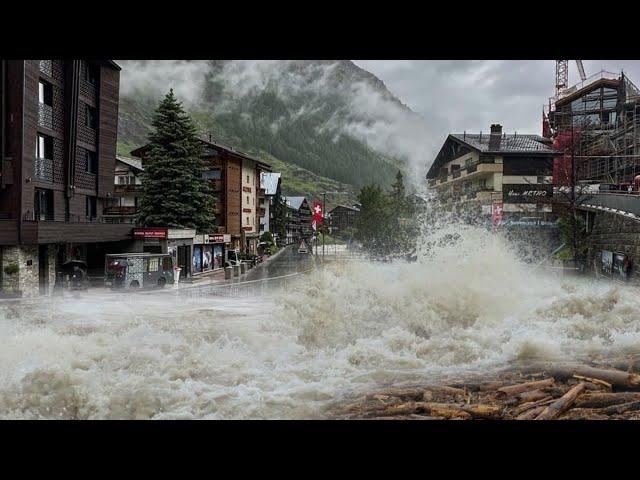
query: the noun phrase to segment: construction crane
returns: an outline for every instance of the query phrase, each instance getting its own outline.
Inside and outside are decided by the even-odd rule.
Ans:
[[[556,60],[556,99],[568,88],[568,64],[569,60]],[[583,60],[576,60],[578,71],[582,81],[586,81],[586,75],[582,61]]]

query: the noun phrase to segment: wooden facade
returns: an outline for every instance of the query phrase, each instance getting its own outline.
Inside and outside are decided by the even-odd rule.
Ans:
[[[233,248],[239,248],[244,251],[246,246],[245,239],[248,233],[259,233],[260,218],[259,200],[261,193],[259,188],[252,188],[250,193],[244,190],[242,180],[243,161],[253,164],[252,173],[255,179],[254,185],[260,187],[260,173],[264,171],[271,171],[270,165],[249,156],[232,148],[211,141],[201,140],[203,144],[203,158],[205,165],[205,176],[210,179],[216,199],[214,211],[217,234],[231,234]],[[255,197],[255,207],[251,212],[255,217],[255,230],[247,233],[242,224],[243,207],[242,202],[242,196],[248,194]],[[147,160],[146,155],[148,146],[146,145],[130,152],[132,156],[142,159],[143,166]]]
[[[2,60],[2,181],[0,188],[0,245],[28,245],[71,242],[104,242],[130,239],[131,229],[125,225],[103,225],[102,210],[108,196],[113,193],[113,183],[118,115],[119,66],[109,61],[65,60]]]

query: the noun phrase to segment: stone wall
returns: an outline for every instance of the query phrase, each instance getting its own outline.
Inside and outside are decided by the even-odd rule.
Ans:
[[[615,214],[600,212],[589,215],[589,224],[588,228],[590,232],[588,239],[588,264],[590,268],[600,268],[601,260],[601,251],[606,250],[614,252],[622,252],[627,254],[633,263],[631,278],[636,281],[640,281],[640,222],[634,221]]]
[[[38,246],[3,246],[0,254],[2,257],[2,287],[4,292],[9,294],[19,292],[25,297],[34,297],[39,295],[39,289]],[[11,275],[7,275],[3,268],[12,263],[18,264],[19,271]]]

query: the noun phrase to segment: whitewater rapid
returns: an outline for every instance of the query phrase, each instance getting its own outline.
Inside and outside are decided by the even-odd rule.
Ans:
[[[417,263],[336,263],[299,277],[296,288],[262,297],[230,298],[212,295],[186,299],[175,295],[81,296],[72,302],[56,297],[31,303],[28,308],[16,309],[0,303],[0,418],[163,419],[229,419],[326,418],[334,402],[386,385],[410,381],[430,382],[471,373],[487,373],[514,363],[537,359],[584,359],[607,358],[640,353],[640,300],[634,287],[586,279],[558,278],[522,262],[499,235],[455,228],[427,241]]]

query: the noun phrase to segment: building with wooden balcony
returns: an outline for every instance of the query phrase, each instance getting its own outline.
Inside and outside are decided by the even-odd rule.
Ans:
[[[273,238],[277,243],[278,237],[278,233],[275,224],[275,219],[277,215],[277,210],[281,203],[281,174],[274,172],[262,172],[260,177],[261,181],[261,187],[260,208],[259,212],[260,216],[260,231],[264,232],[268,231],[272,233]]]
[[[502,133],[502,125],[491,125],[490,134],[450,134],[430,167],[426,177],[429,186],[435,190],[444,207],[467,217],[482,221],[491,221],[491,215],[495,205],[500,205],[505,223],[524,217],[550,221],[553,217],[552,206],[553,190],[552,181],[553,159],[558,153],[550,146],[550,140],[537,135],[510,134]]]
[[[214,208],[216,232],[201,232],[215,234],[230,234],[230,241],[226,247],[240,250],[245,253],[256,255],[260,232],[260,173],[271,171],[271,166],[234,148],[213,141],[209,136],[208,140],[200,139],[203,145],[203,158],[206,168],[202,176],[211,182],[214,196],[216,200]],[[132,151],[131,155],[142,160],[142,168],[149,159],[147,158],[148,146],[144,146]]]
[[[290,196],[286,197],[282,197],[284,205],[287,207],[287,217],[285,229],[286,235],[286,244],[299,243],[303,240],[309,243],[312,236],[312,230],[311,221],[312,217],[310,205],[306,197],[296,196]]]
[[[106,224],[104,220],[104,209],[114,189],[113,181],[118,113],[120,67],[110,60],[2,60],[0,75],[0,157],[0,287],[4,293],[32,296],[51,293],[63,263],[71,259],[84,260],[90,268],[103,269],[104,252],[116,243],[131,240],[131,226]]]
[[[138,213],[139,203],[139,199],[142,194],[142,176],[143,168],[140,159],[129,158],[121,156],[116,156],[114,175],[114,190],[113,194],[109,196],[103,214],[106,222],[113,223],[121,223],[134,224]]]

